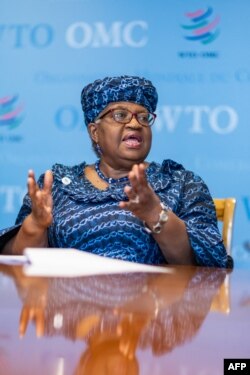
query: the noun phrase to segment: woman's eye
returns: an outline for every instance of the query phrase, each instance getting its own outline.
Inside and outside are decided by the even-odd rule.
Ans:
[[[148,122],[148,115],[146,114],[141,114],[138,116],[140,121],[146,123]]]
[[[121,120],[126,118],[127,116],[127,112],[123,111],[116,111],[114,114],[116,119],[117,119]]]

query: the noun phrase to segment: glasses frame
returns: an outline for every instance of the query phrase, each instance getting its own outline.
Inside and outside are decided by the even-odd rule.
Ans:
[[[127,124],[135,117],[137,121],[141,126],[148,127],[152,127],[154,123],[157,116],[155,113],[147,112],[147,114],[151,114],[153,116],[153,120],[152,124],[148,125],[143,124],[139,121],[138,116],[140,114],[145,113],[143,112],[133,112],[125,108],[111,108],[105,113],[96,119],[95,123],[97,123],[107,115],[110,113],[112,113],[112,118],[116,123],[123,124],[123,125]],[[129,121],[125,122],[117,121],[114,117],[113,112],[117,110],[124,110],[130,113],[131,113],[132,116]]]

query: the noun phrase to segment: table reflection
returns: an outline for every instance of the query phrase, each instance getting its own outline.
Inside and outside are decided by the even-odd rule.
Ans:
[[[20,313],[19,334],[23,338],[29,324],[35,324],[37,337],[62,335],[71,340],[84,340],[87,346],[75,366],[74,375],[95,374],[139,374],[139,367],[136,355],[136,350],[150,348],[155,355],[161,355],[170,352],[176,347],[190,341],[197,334],[209,311],[214,297],[225,279],[227,271],[219,269],[210,269],[195,267],[181,267],[173,268],[174,272],[167,274],[153,274],[139,273],[84,277],[78,278],[40,278],[24,276],[20,267],[5,267],[1,270],[13,277],[23,305]]]

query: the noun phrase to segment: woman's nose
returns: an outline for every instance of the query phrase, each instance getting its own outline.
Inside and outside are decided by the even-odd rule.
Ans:
[[[130,127],[132,126],[134,128],[141,128],[142,126],[137,119],[136,114],[133,114],[131,119],[129,123],[127,125],[131,126]]]

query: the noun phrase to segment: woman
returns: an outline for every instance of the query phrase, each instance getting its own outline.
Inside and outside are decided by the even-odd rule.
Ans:
[[[193,264],[220,267],[232,267],[232,259],[227,255],[218,229],[214,205],[208,189],[201,178],[171,160],[164,160],[161,165],[154,162],[148,163],[146,159],[151,147],[152,133],[151,128],[156,117],[155,112],[158,98],[156,90],[150,81],[144,78],[125,76],[119,77],[107,77],[102,80],[97,80],[85,87],[81,94],[81,103],[92,144],[98,158],[95,164],[89,166],[85,162],[72,168],[56,164],[36,181],[33,170],[28,173],[28,191],[14,227],[2,231],[1,243],[4,253],[21,254],[25,247],[48,247],[75,248],[105,256],[148,264]]]

